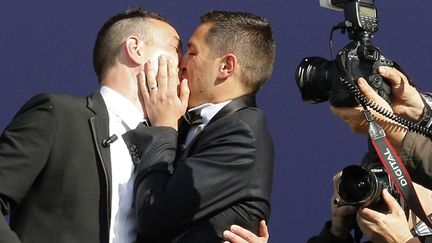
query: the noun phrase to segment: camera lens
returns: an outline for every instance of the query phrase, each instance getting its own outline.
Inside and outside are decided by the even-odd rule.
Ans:
[[[298,86],[301,92],[303,101],[313,104],[323,102],[329,100],[329,94],[331,87],[331,72],[333,62],[321,57],[305,57],[300,63],[297,68],[296,73],[295,79]]]
[[[339,181],[338,189],[339,197],[349,205],[365,207],[369,205],[375,201],[380,196],[381,192],[380,184],[376,176],[370,171],[360,166],[353,165],[347,167],[343,170],[342,175]]]

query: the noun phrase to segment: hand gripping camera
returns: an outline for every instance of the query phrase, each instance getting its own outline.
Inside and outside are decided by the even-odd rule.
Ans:
[[[391,92],[391,88],[388,82],[381,77],[377,72],[378,66],[393,66],[393,62],[382,55],[378,47],[374,46],[371,42],[374,33],[378,31],[377,11],[374,5],[374,0],[320,0],[320,6],[344,11],[345,17],[345,21],[333,27],[332,32],[337,29],[341,29],[343,33],[346,31],[351,42],[339,51],[335,59],[331,61],[321,57],[307,57],[302,60],[297,68],[295,78],[302,95],[302,98],[305,102],[314,104],[329,100],[332,105],[337,106],[354,106],[359,104],[357,96],[361,95],[356,86],[356,80],[360,77],[364,77],[374,90],[389,103]]]
[[[338,206],[349,205],[356,207],[367,207],[382,212],[387,212],[387,207],[382,198],[381,193],[383,189],[387,189],[391,195],[398,199],[399,195],[396,189],[392,183],[389,176],[383,167],[367,168],[363,166],[352,165],[344,168],[341,177],[338,182],[337,189],[339,196],[334,203]]]
[[[314,104],[329,100],[333,106],[356,106],[364,99],[357,87],[356,81],[360,77],[364,77],[373,89],[388,102],[390,102],[391,90],[390,84],[379,75],[377,70],[379,66],[394,66],[393,62],[382,55],[378,47],[374,46],[371,41],[374,33],[378,31],[377,12],[373,0],[320,0],[320,6],[344,11],[345,21],[333,27],[332,32],[340,28],[344,34],[346,31],[351,42],[338,52],[336,58],[330,61],[322,57],[307,57],[302,60],[297,68],[295,79],[305,102]],[[339,195],[336,205],[351,205],[357,207],[371,207],[378,210],[385,210],[385,205],[381,199],[382,189],[387,188],[392,195],[397,196],[397,191],[393,190],[394,186],[391,182],[387,173],[382,167],[376,169],[374,164],[380,160],[376,157],[370,157],[374,159],[368,165],[373,165],[373,169],[354,165],[346,167],[343,171],[337,190]],[[373,151],[369,151],[371,155],[376,156]]]

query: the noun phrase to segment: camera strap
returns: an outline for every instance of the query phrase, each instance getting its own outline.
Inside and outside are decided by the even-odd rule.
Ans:
[[[430,228],[432,228],[432,224],[431,217],[427,215],[421,204],[410,177],[409,174],[400,158],[391,144],[386,137],[384,130],[374,120],[369,110],[364,109],[364,113],[370,129],[368,130],[371,142],[380,160],[400,195],[411,210]]]

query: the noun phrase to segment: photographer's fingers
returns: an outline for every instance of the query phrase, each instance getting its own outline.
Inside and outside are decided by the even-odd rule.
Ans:
[[[367,98],[376,102],[386,102],[379,94],[375,92],[372,88],[367,82],[364,78],[359,78],[357,82],[357,84],[363,95],[367,97]]]
[[[352,222],[351,224],[349,218],[355,215],[356,209],[355,207],[349,206],[339,206],[335,205],[332,201],[332,219],[331,217],[332,222],[330,230],[332,234],[341,238],[346,238],[352,228]]]
[[[382,76],[390,81],[392,85],[392,104],[394,112],[399,115],[412,120],[415,121],[420,117],[423,111],[424,105],[423,101],[420,94],[415,87],[410,84],[407,77],[403,73],[398,70],[394,68],[384,67],[380,67],[379,72]]]
[[[342,171],[339,172],[335,175],[333,177],[333,188],[334,192],[337,192],[338,183],[340,178],[342,174]]]
[[[385,66],[380,66],[378,69],[379,74],[391,82],[392,86],[398,86],[402,84],[403,83],[408,83],[408,81],[405,75],[404,76],[401,72],[394,68]]]
[[[371,209],[365,208],[360,209],[358,214],[357,221],[360,228],[368,237],[368,238],[374,242],[379,239],[381,243],[382,242],[406,242],[412,238],[410,230],[404,211],[394,198],[390,194],[388,191],[384,190],[383,189],[382,196],[387,205],[390,212],[386,213],[382,213]]]
[[[388,209],[391,214],[394,214],[399,216],[403,215],[404,217],[404,211],[394,197],[389,193],[387,189],[382,190],[382,194],[383,198],[387,205]]]
[[[382,221],[386,216],[390,214],[394,215],[398,217],[404,217],[404,213],[403,210],[396,200],[394,199],[386,189],[385,188],[382,192],[382,194],[383,198],[387,206],[389,211],[388,214],[386,214],[367,208],[363,208],[358,210],[358,216],[370,222],[372,222],[376,223]]]
[[[359,78],[357,83],[359,88],[365,97],[373,101],[380,106],[386,109],[387,110],[392,112],[392,108],[391,108],[389,103],[382,98],[378,93],[374,91],[364,78]]]
[[[368,208],[361,208],[357,210],[357,218],[360,222],[361,221],[368,223],[376,224],[383,215],[382,213],[378,212]]]
[[[341,119],[350,126],[350,127],[354,132],[362,134],[368,134],[367,125],[363,112],[363,108],[360,106],[354,108],[350,107],[337,107],[331,106],[331,109],[332,113]]]

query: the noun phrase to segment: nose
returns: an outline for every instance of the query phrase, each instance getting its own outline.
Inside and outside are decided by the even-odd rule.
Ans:
[[[179,68],[179,73],[181,78],[186,78],[187,66],[187,55],[185,55],[181,58]]]
[[[187,64],[187,59],[188,55],[183,55],[180,60],[180,69],[185,69]]]

